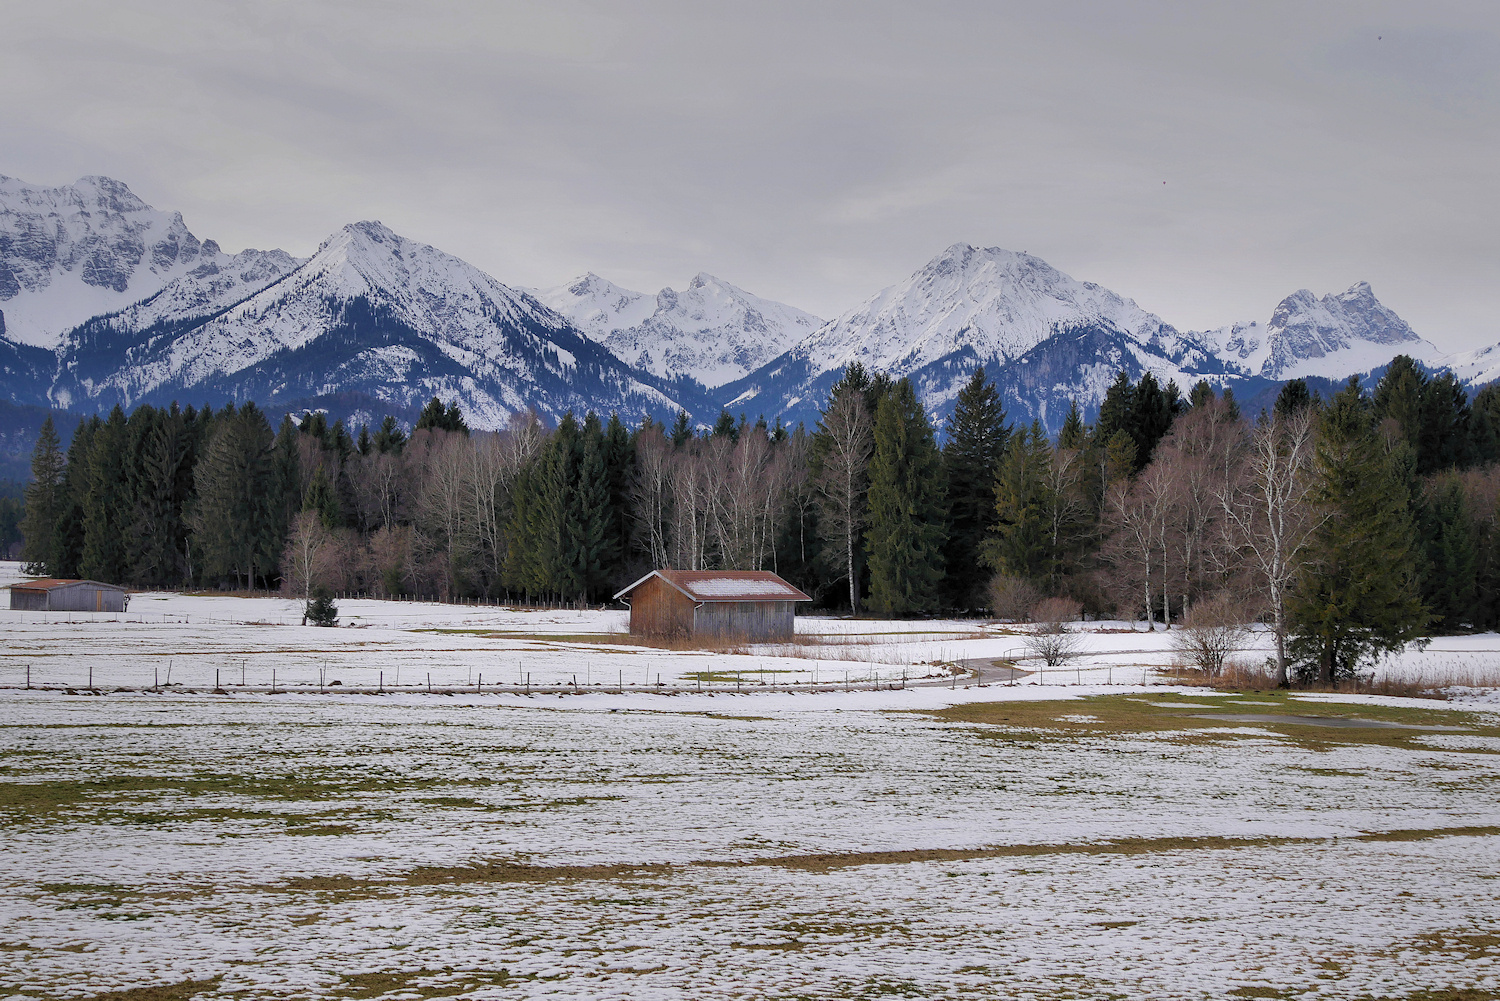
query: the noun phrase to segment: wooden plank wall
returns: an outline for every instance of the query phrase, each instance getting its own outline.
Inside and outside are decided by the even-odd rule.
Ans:
[[[744,602],[709,602],[696,611],[694,626],[694,634],[709,637],[733,638],[742,637],[753,640],[767,640],[790,639],[793,634],[794,603],[787,601],[748,601]]]
[[[688,635],[692,632],[694,623],[694,602],[656,577],[652,577],[631,593],[630,630],[632,634],[661,636]]]

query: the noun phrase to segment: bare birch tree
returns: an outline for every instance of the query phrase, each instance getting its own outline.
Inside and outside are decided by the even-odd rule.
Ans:
[[[1309,502],[1314,440],[1311,408],[1304,408],[1289,415],[1276,414],[1254,430],[1241,476],[1225,484],[1220,499],[1221,508],[1266,596],[1276,640],[1276,680],[1279,686],[1288,684],[1286,649],[1287,632],[1286,597],[1307,560],[1309,543],[1325,516],[1317,513]]]
[[[816,481],[820,496],[825,538],[838,541],[842,550],[844,575],[848,582],[851,611],[858,614],[859,582],[856,567],[856,554],[865,520],[865,499],[868,483],[868,464],[873,451],[873,432],[871,420],[861,392],[853,391],[835,395],[821,421],[827,446]]]

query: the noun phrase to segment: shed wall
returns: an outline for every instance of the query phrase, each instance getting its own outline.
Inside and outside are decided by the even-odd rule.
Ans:
[[[694,629],[694,602],[656,577],[651,577],[630,594],[630,630],[631,634],[660,636],[689,635]]]
[[[55,611],[110,612],[124,612],[124,593],[122,589],[101,586],[90,583],[80,583],[51,588],[40,595],[43,603],[30,607]],[[13,588],[12,593],[13,608],[16,592]]]
[[[23,590],[12,587],[10,595],[10,608],[18,610],[46,610],[47,595],[45,591]]]
[[[789,640],[793,637],[795,608],[792,601],[747,601],[743,602],[708,602],[696,610],[694,621],[694,635],[718,637],[743,637],[754,640]]]

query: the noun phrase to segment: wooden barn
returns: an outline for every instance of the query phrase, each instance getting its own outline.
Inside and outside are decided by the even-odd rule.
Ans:
[[[630,632],[635,635],[778,640],[792,639],[796,602],[813,599],[769,571],[682,571],[668,569],[653,571],[614,596],[630,605]]]
[[[123,612],[126,605],[126,593],[124,587],[88,580],[50,579],[43,578],[10,585],[10,609],[47,611]]]

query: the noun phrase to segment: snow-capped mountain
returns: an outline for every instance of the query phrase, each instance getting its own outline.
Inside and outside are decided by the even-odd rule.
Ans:
[[[155,210],[133,194],[125,184],[106,177],[88,176],[71,185],[47,188],[0,175],[0,332],[13,343],[55,349],[66,331],[97,315],[113,312],[158,293],[172,281],[202,267],[229,269],[231,259],[212,241],[200,241],[186,227],[180,213]]]
[[[1048,374],[1045,387],[1030,378],[1013,380],[1011,405],[1023,416],[1059,422],[1057,395],[1063,412],[1074,395],[1085,405],[1097,404],[1114,373],[1123,368],[1136,376],[1149,369],[1164,379],[1222,374],[1224,366],[1205,346],[1118,294],[1092,283],[1077,281],[1033,255],[960,243],[946,249],[902,283],[888,287],[825,326],[769,365],[732,385],[731,410],[794,414],[805,420],[848,363],[859,362],[869,370],[913,378],[930,411],[944,413],[977,364],[998,379],[1015,366]]]
[[[1242,323],[1193,335],[1204,342],[1233,369],[1245,375],[1281,381],[1305,377],[1338,379],[1384,366],[1397,354],[1405,354],[1430,365],[1441,363],[1444,355],[1436,346],[1418,336],[1403,319],[1376,299],[1369,284],[1361,281],[1338,295],[1328,294],[1319,299],[1310,290],[1302,289],[1283,299],[1275,309],[1268,324]]]
[[[507,287],[455,257],[398,235],[375,221],[348,225],[323,243],[313,257],[248,297],[208,316],[152,315],[153,301],[82,326],[70,333],[60,349],[61,373],[50,395],[56,406],[93,410],[115,403],[164,402],[171,398],[251,399],[263,402],[305,400],[341,394],[361,394],[396,410],[408,410],[434,395],[458,401],[474,427],[501,427],[511,414],[533,408],[554,418],[569,409],[596,408],[669,415],[683,405],[667,396],[652,378],[633,371],[530,296]]]
[[[700,273],[680,292],[667,288],[652,296],[622,288],[590,272],[566,285],[536,292],[537,298],[573,322],[576,327],[626,362],[669,380],[686,376],[711,389],[742,377],[796,344],[823,324],[820,318],[785,304],[761,298],[706,273]]]

